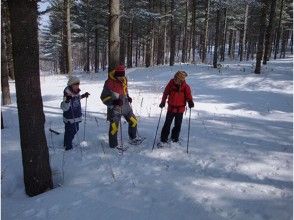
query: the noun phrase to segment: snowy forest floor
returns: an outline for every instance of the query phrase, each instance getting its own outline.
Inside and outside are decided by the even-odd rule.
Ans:
[[[147,138],[141,146],[132,146],[122,155],[108,148],[108,123],[106,119],[106,108],[99,99],[104,82],[107,77],[106,73],[90,74],[75,73],[81,78],[81,93],[88,91],[91,95],[88,100],[86,131],[86,146],[79,145],[83,140],[84,124],[80,123],[80,130],[74,141],[76,145],[72,151],[63,152],[63,132],[62,111],[59,107],[67,80],[65,76],[42,73],[40,78],[46,118],[45,127],[55,188],[43,194],[31,198],[25,195],[24,191],[17,111],[14,82],[10,82],[13,104],[2,108],[5,127],[2,131],[1,172],[2,219],[78,219],[104,219],[165,220],[181,219],[220,220],[224,219],[249,220],[285,220],[292,219],[293,183],[293,91],[293,82],[292,57],[273,61],[262,67],[262,75],[253,74],[254,62],[224,62],[220,71],[203,64],[191,65],[187,64],[146,68],[133,68],[126,71],[129,81],[129,93],[133,100],[132,108],[139,119],[139,135]],[[184,116],[181,134],[181,144],[171,144],[168,148],[151,150],[160,112],[159,104],[164,87],[178,69],[188,71],[187,83],[191,86],[196,107],[192,110],[189,154],[185,153],[188,130],[188,111]],[[123,144],[127,145],[127,124],[123,119]],[[49,134],[49,128],[61,131],[61,135]],[[164,109],[158,135],[164,123],[166,110]],[[83,112],[86,100],[82,100]]]

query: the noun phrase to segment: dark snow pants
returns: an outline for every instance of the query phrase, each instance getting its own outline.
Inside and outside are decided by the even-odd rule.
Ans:
[[[65,127],[64,140],[64,144],[65,150],[68,150],[72,149],[73,145],[72,147],[72,142],[76,133],[78,132],[79,128],[79,122],[72,123],[72,125],[70,122],[66,122],[68,123],[65,123]]]
[[[120,128],[119,129],[121,117],[124,116],[129,125],[128,128],[128,134],[130,139],[132,139],[136,138],[137,132],[137,120],[131,108],[128,103],[126,104],[125,105],[121,107],[117,106],[112,109],[109,110],[109,117],[108,117],[110,122],[109,133],[109,146],[112,148],[118,146],[117,134]]]
[[[183,113],[181,113],[167,112],[167,113],[164,125],[161,132],[161,142],[166,142],[168,141],[168,137],[170,132],[170,128],[173,120],[175,117],[175,121],[174,126],[172,130],[171,138],[173,142],[178,142],[179,139],[179,135],[181,130],[181,126],[183,117]]]

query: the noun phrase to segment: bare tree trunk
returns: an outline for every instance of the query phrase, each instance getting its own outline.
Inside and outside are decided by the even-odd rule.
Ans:
[[[271,6],[269,19],[269,23],[266,30],[265,41],[265,47],[263,59],[263,64],[266,65],[267,63],[269,50],[270,50],[272,42],[271,35],[272,37],[272,29],[274,21],[275,13],[276,4],[276,0],[272,0],[271,2]]]
[[[94,57],[95,56],[94,60],[95,58],[94,64],[95,62],[95,72],[96,74],[99,70],[99,32],[97,26],[95,29],[95,48],[94,55],[95,53]]]
[[[7,32],[6,34],[7,29],[3,27],[5,27],[7,20],[2,18],[1,23],[1,67],[1,81],[2,101],[2,105],[6,105],[11,104],[10,90],[9,85],[9,76],[8,69],[7,54],[6,39],[5,34],[7,37]],[[3,7],[1,7],[2,16],[5,13],[4,10],[7,10]]]
[[[53,188],[47,143],[44,129],[45,117],[43,110],[43,106],[40,85],[39,62],[38,28],[37,17],[37,1],[25,0],[21,1],[15,0],[9,0],[8,4],[11,18],[11,29],[15,76],[15,81],[19,121],[21,144],[24,179],[26,193],[30,196],[34,196]]]
[[[119,52],[120,46],[120,38],[119,33],[120,27],[119,29],[120,13],[120,0],[109,0],[109,14],[110,12],[109,19],[109,46],[108,63],[109,61],[108,71],[112,70],[118,65],[120,60],[119,61],[120,50]]]
[[[138,67],[138,62],[140,54],[140,48],[139,37],[137,36],[136,42],[135,57],[135,66]]]
[[[293,30],[291,33],[291,37],[290,46],[291,54],[293,54]]]
[[[262,6],[260,10],[260,26],[258,42],[258,47],[256,57],[256,63],[255,72],[256,74],[260,74],[261,68],[261,64],[263,52],[264,46],[264,37],[266,25],[266,18],[268,5],[267,4],[267,0],[263,0],[262,2]]]
[[[128,35],[127,52],[127,67],[130,68],[132,67],[132,56],[133,44],[132,46],[133,42],[133,26],[132,17],[129,22]]]
[[[249,4],[246,4],[246,6],[244,18],[244,25],[242,33],[243,34],[239,36],[241,37],[242,35],[242,38],[240,50],[241,50],[240,53],[240,61],[243,61],[243,58],[244,50],[246,42],[247,28],[248,18]]]
[[[205,5],[205,28],[204,41],[202,45],[203,45],[202,50],[202,63],[206,63],[206,55],[208,39],[208,31],[209,25],[208,27],[209,22],[210,6],[210,0],[206,0]]]
[[[146,44],[146,48],[145,46],[146,50],[144,51],[146,51],[145,60],[145,66],[148,67],[151,65],[151,38],[150,40],[151,36],[149,36],[149,39],[148,37]]]
[[[186,9],[185,18],[184,33],[183,39],[182,54],[181,62],[183,63],[187,62],[187,37],[188,21],[188,6],[189,8],[188,2],[190,1],[186,0]]]
[[[228,55],[231,59],[232,56],[232,48],[233,34],[233,30],[230,29],[229,32],[229,42]]]
[[[281,30],[282,14],[283,12],[284,0],[281,0],[280,12],[279,16],[279,20],[277,34],[275,46],[275,50],[274,59],[278,58],[277,57],[277,55],[279,48],[280,40]]]
[[[281,47],[280,58],[285,58],[286,51],[288,39],[288,32],[289,34],[288,29],[287,31],[285,26],[283,31],[282,38],[282,43]]]
[[[174,22],[175,10],[174,12],[175,8],[175,4],[174,0],[171,0],[171,13],[172,15],[170,19],[170,66],[173,66],[175,61],[175,52],[176,34],[174,28]]]
[[[157,57],[156,64],[159,65],[163,65],[164,63],[164,55],[165,49],[164,40],[165,35],[164,31],[165,23],[165,15],[164,13],[164,17],[159,19],[158,27],[157,32]],[[162,16],[164,12],[163,10],[163,6],[161,1],[159,1],[159,8],[157,5],[157,12]]]
[[[6,51],[6,55],[7,69],[9,77],[14,80],[15,79],[14,72],[13,62],[12,51],[11,29],[10,28],[10,19],[7,0],[2,0],[1,3],[2,19],[4,23],[2,29],[2,30],[5,34],[3,36],[5,40],[4,44],[5,44]]]
[[[64,63],[64,73],[67,74],[71,75],[72,73],[72,57],[71,40],[71,36],[70,17],[70,0],[64,0],[64,9],[63,7],[64,13],[64,18],[63,37],[63,47],[64,53],[63,57]]]
[[[219,35],[219,30],[220,14],[220,10],[217,10],[216,22],[215,27],[215,35],[214,50],[213,65],[214,68],[217,68],[218,55],[218,51]]]
[[[236,35],[237,35],[236,31],[233,31],[233,41],[231,55],[232,58],[235,59],[235,49],[236,45],[235,47],[236,43]]]
[[[197,4],[196,0],[192,0],[192,16],[191,20],[192,19],[191,23],[192,27],[191,26],[192,35],[191,33],[192,37],[192,63],[195,63],[196,61],[195,57],[196,45],[196,25],[195,27],[196,23],[196,4]]]
[[[102,52],[102,62],[101,63],[103,72],[106,68],[107,62],[107,46],[105,45]]]
[[[84,69],[85,72],[89,73],[90,71],[90,38],[89,33],[87,30],[86,37],[86,63]]]
[[[227,24],[227,10],[228,9],[224,8],[224,27],[223,31],[224,30],[221,36],[222,36],[222,40],[220,55],[221,53],[221,59],[219,60],[224,61],[225,59],[225,52],[226,40]]]
[[[164,36],[163,51],[163,64],[166,64],[167,62],[167,55],[166,57],[167,49],[167,19],[166,17],[168,12],[167,9],[167,0],[165,0],[164,3],[164,11],[165,15],[164,22]]]

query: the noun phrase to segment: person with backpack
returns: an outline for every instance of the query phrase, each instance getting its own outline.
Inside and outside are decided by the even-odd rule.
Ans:
[[[87,99],[90,94],[87,92],[81,95],[80,94],[80,87],[79,89],[80,80],[79,78],[75,76],[71,76],[68,81],[67,86],[64,90],[63,94],[63,101],[61,102],[61,106],[60,106],[63,111],[63,121],[65,125],[64,142],[64,144],[65,150],[69,150],[73,149],[72,142],[76,133],[78,132],[79,128],[79,124],[82,120],[82,115],[81,104],[80,100],[86,97]]]
[[[193,108],[194,106],[193,98],[192,98],[190,86],[186,83],[185,78],[187,77],[187,73],[184,71],[178,71],[174,76],[169,82],[165,88],[160,105],[159,104],[160,109],[165,107],[166,101],[168,98],[168,107],[165,122],[161,132],[160,142],[158,143],[158,147],[162,147],[168,142],[168,138],[170,133],[170,128],[174,119],[174,126],[171,133],[171,138],[172,142],[178,142],[181,129],[182,122],[183,116],[184,110],[185,112],[186,103],[188,103],[189,108]]]

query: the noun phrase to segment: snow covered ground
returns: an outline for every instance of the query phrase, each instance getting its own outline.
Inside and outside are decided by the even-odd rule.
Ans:
[[[292,135],[293,131],[293,85],[292,58],[269,62],[260,75],[253,74],[254,62],[239,63],[225,62],[219,71],[206,65],[182,65],[145,68],[135,68],[127,70],[129,81],[129,92],[133,100],[133,109],[139,120],[139,135],[147,138],[141,146],[132,146],[122,155],[108,148],[106,109],[99,98],[106,77],[106,73],[92,74],[80,74],[82,93],[87,91],[92,95],[88,98],[86,132],[86,141],[81,148],[84,134],[84,123],[80,124],[80,131],[74,141],[76,145],[72,151],[64,152],[62,147],[63,135],[50,134],[49,128],[63,132],[62,112],[59,107],[67,80],[65,76],[43,74],[40,78],[46,118],[46,132],[55,189],[35,197],[27,197],[24,192],[17,112],[14,83],[10,83],[14,104],[2,108],[6,128],[2,130],[1,173],[2,219],[107,219],[166,220],[181,219],[220,220],[224,219],[249,220],[285,220],[292,219],[293,183]],[[191,85],[196,107],[192,110],[189,154],[186,153],[186,147],[189,111],[184,116],[181,135],[181,144],[174,144],[164,149],[156,149],[151,151],[160,112],[159,104],[164,86],[179,68],[185,70],[190,74],[186,81]],[[123,143],[127,146],[127,124],[123,122]],[[158,135],[164,122],[166,110],[164,109]],[[84,110],[86,100],[82,100],[82,105]]]

